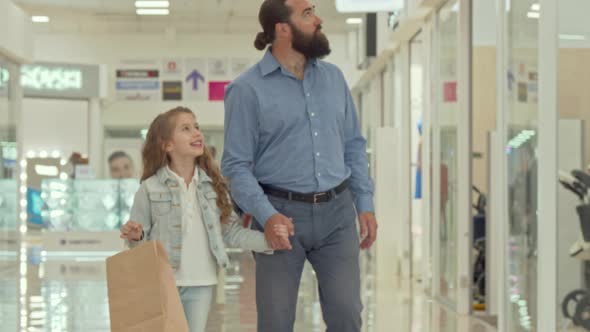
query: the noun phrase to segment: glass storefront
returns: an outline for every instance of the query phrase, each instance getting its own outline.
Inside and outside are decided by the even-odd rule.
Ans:
[[[0,322],[2,322],[2,331],[16,331],[18,327],[18,278],[15,274],[11,275],[11,271],[18,271],[17,251],[18,241],[17,210],[18,202],[17,179],[17,161],[15,96],[14,82],[11,78],[16,71],[17,66],[4,59],[0,55]]]
[[[505,110],[507,135],[506,140],[508,194],[507,205],[509,222],[507,276],[508,297],[507,318],[509,331],[536,331],[537,305],[537,206],[538,183],[537,166],[538,100],[538,22],[539,13],[536,0],[526,0],[524,1],[510,1],[506,10],[507,38],[506,42],[507,50],[507,101]]]
[[[15,116],[10,74],[14,72],[15,66],[0,57],[0,230],[16,230],[17,215],[17,189],[16,176],[17,158],[16,135]]]
[[[437,49],[439,65],[436,106],[440,127],[440,221],[439,230],[440,250],[439,254],[440,284],[440,295],[452,303],[457,303],[457,210],[458,206],[457,195],[458,179],[457,168],[458,144],[457,140],[458,124],[458,101],[457,97],[459,29],[459,0],[449,2],[440,10],[438,15],[439,25],[437,31],[438,49]]]
[[[556,310],[558,331],[590,330],[590,321],[587,314],[590,304],[590,261],[589,250],[582,249],[584,241],[590,241],[590,203],[587,197],[587,189],[590,184],[589,178],[590,148],[588,141],[590,130],[590,99],[587,92],[587,81],[590,74],[590,44],[589,40],[590,32],[587,22],[586,14],[590,6],[589,2],[576,0],[561,0],[557,3],[558,15],[557,32],[558,36],[557,89],[557,110],[560,119],[558,129],[558,168],[562,173],[563,182],[575,187],[570,189],[560,185],[557,192],[557,246],[556,250],[557,264],[557,297]]]

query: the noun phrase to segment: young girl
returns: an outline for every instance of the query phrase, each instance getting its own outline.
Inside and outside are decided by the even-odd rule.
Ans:
[[[144,166],[140,189],[136,194],[129,221],[121,228],[121,237],[127,240],[129,246],[133,247],[146,240],[160,240],[167,251],[171,265],[175,272],[176,281],[189,327],[191,332],[204,332],[215,286],[217,282],[217,266],[225,267],[228,263],[224,242],[231,246],[272,254],[272,250],[267,244],[263,233],[243,228],[233,210],[225,180],[205,144],[194,115],[190,109],[179,107],[157,116],[150,126],[142,153]],[[282,226],[274,229],[275,234],[281,236],[281,246],[274,249],[291,249],[286,227]]]

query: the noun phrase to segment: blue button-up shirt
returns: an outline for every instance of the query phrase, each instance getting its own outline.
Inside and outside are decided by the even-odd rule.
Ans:
[[[368,163],[366,153],[366,141],[361,135],[356,112],[349,89],[342,73],[336,66],[316,59],[307,61],[303,80],[299,80],[279,63],[269,50],[263,59],[228,86],[225,97],[225,145],[222,162],[222,173],[229,179],[232,196],[238,205],[245,211],[252,214],[263,225],[277,211],[270,203],[259,185],[261,183],[300,193],[320,192],[334,188],[348,178],[358,213],[373,211],[373,184],[368,174]]]

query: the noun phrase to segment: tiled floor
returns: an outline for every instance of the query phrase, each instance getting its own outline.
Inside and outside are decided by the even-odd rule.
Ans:
[[[19,331],[63,331],[109,331],[108,305],[105,276],[104,257],[41,257],[39,248],[30,247],[21,258],[26,258],[26,263],[20,264],[16,253],[0,255],[0,331],[17,331],[19,320],[25,326]],[[370,254],[364,253],[362,261],[363,300],[365,307],[363,318],[365,332],[441,332],[462,331],[486,332],[495,330],[472,318],[460,317],[442,308],[420,294],[419,286],[411,287],[391,278],[391,283],[376,283]],[[215,304],[209,319],[208,332],[252,332],[256,330],[256,315],[254,299],[254,262],[250,253],[231,253],[235,266],[227,271],[223,304]],[[310,268],[306,266],[301,285],[295,331],[307,332],[324,331],[314,275]],[[18,308],[19,300],[25,305]]]

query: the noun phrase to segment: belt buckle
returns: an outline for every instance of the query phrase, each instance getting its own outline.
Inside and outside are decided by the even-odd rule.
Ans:
[[[316,204],[317,204],[317,202],[318,198],[326,195],[326,192],[321,192],[323,193],[315,193],[313,196],[313,203]]]

